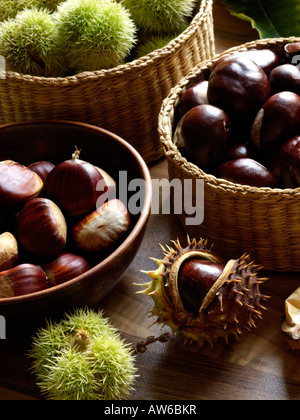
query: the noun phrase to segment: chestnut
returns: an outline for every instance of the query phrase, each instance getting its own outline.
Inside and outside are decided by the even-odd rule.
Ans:
[[[242,119],[248,123],[253,119],[260,108],[266,102],[270,95],[271,90],[268,78],[265,72],[255,63],[249,58],[237,56],[220,63],[211,72],[209,79],[207,95],[210,104],[217,106],[224,110],[228,115],[231,122]]]
[[[230,181],[234,183],[256,187],[266,187],[275,188],[277,185],[277,181],[275,177],[268,169],[258,162],[253,159],[247,158],[239,158],[232,161],[225,162],[216,168],[215,174],[218,178],[222,178],[226,180]]]
[[[98,199],[103,193],[107,192],[107,187],[100,171],[92,164],[83,160],[79,159],[80,152],[77,148],[71,159],[56,165],[54,169],[50,172],[46,179],[43,191],[46,197],[55,202],[66,216],[71,217],[82,216],[96,209],[96,204]],[[101,189],[99,187],[101,182]]]
[[[7,270],[14,267],[16,264],[18,260],[18,244],[13,234],[9,232],[6,232],[0,235],[0,271]]]
[[[112,199],[105,203],[96,210],[87,216],[73,228],[73,238],[80,249],[89,252],[96,252],[105,250],[115,245],[123,236],[128,230],[130,223],[130,215],[125,205],[118,199]]]
[[[292,178],[291,173],[290,167],[291,165],[292,153],[294,149],[299,143],[300,146],[300,136],[295,136],[284,143],[273,157],[270,164],[270,171],[274,174],[277,179],[281,188],[295,188],[295,183]]]
[[[224,265],[219,264],[199,258],[193,258],[184,262],[179,269],[178,278],[178,291],[183,304],[184,309],[191,313],[198,314],[202,303],[207,294],[221,275],[224,269]]]
[[[38,196],[43,188],[43,181],[37,174],[23,165],[11,160],[0,161],[0,201],[2,207],[17,206],[23,205],[28,201]]]
[[[286,44],[284,47],[285,57],[294,65],[298,65],[300,61],[300,42],[293,42]]]
[[[269,49],[259,49],[261,50],[253,49],[248,50],[236,52],[229,55],[224,56],[218,59],[214,64],[212,68],[213,69],[219,64],[229,60],[236,57],[245,58],[251,59],[253,61],[268,74],[279,64],[279,58],[276,53]]]
[[[39,267],[35,265],[31,264],[21,264],[9,270],[4,271],[0,272],[0,298],[8,298],[12,297],[25,295],[33,293],[47,289],[48,285],[46,275],[43,270]]]
[[[194,107],[199,105],[208,104],[207,92],[208,86],[208,80],[203,81],[199,82],[194,85],[190,87],[180,95],[179,102],[177,110],[177,119],[181,119],[184,114]]]
[[[28,168],[38,174],[43,181],[44,183],[48,175],[52,170],[56,166],[52,163],[47,161],[39,161],[29,165]]]
[[[225,151],[224,158],[224,162],[232,160],[239,158],[252,158],[254,153],[252,145],[246,142],[240,141],[242,142],[239,142],[229,143]]]
[[[228,133],[230,125],[229,119],[226,113],[218,107],[207,104],[197,106],[193,108],[184,115],[177,125],[174,135],[174,143],[179,147],[183,147],[184,153],[189,160],[197,165],[204,170],[209,170],[221,163],[227,143]]]
[[[90,265],[88,261],[82,256],[67,252],[66,252],[59,255],[55,260],[48,263],[42,265],[42,269],[46,274],[49,284],[52,287],[56,285],[64,283],[84,273],[90,269]]]
[[[295,186],[296,187],[300,187],[300,144],[299,144],[295,146],[291,153],[291,158],[290,171],[293,182],[294,180]]]
[[[295,93],[299,95],[300,93],[300,69],[292,64],[282,64],[271,71],[269,78],[271,89],[273,94],[277,93],[281,91],[290,91]]]
[[[271,96],[257,114],[251,129],[251,136],[253,141],[256,146],[267,151],[269,150],[273,150],[281,145],[285,141],[299,134],[300,126],[300,97],[293,92],[283,91]]]
[[[35,198],[24,205],[17,217],[16,226],[16,236],[19,243],[25,251],[39,260],[50,260],[58,256],[66,244],[67,234],[67,227],[65,218],[59,207],[52,201],[46,198]]]

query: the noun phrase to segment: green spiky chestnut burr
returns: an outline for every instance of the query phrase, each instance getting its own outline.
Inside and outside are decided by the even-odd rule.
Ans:
[[[87,308],[77,308],[63,317],[61,321],[55,323],[48,321],[46,327],[39,330],[33,338],[33,344],[28,356],[33,359],[32,370],[37,379],[37,383],[45,397],[52,400],[117,400],[125,398],[130,394],[136,375],[135,361],[132,348],[121,338],[119,333],[103,315],[101,311],[97,311]]]
[[[122,4],[107,0],[70,0],[59,5],[55,17],[60,38],[65,50],[65,56],[69,63],[70,71],[74,72],[93,71],[115,67],[123,63],[135,44],[136,40],[136,27],[128,11],[124,8]]]
[[[144,293],[152,298],[154,305],[151,309],[151,315],[157,317],[157,323],[169,326],[174,333],[183,333],[186,342],[195,342],[200,346],[209,341],[211,345],[222,336],[228,343],[228,337],[232,335],[237,337],[245,330],[255,326],[255,318],[262,318],[262,308],[261,301],[269,297],[260,293],[260,284],[268,279],[258,277],[259,267],[250,261],[249,255],[243,255],[240,259],[225,261],[207,245],[207,240],[188,239],[187,247],[183,249],[179,241],[173,241],[174,247],[163,248],[164,259],[154,259],[158,266],[157,270],[145,272],[151,277],[151,281],[143,285],[146,289],[137,293]]]
[[[65,69],[64,56],[62,49],[57,36],[57,30],[55,22],[50,11],[40,10],[36,8],[22,10],[14,19],[9,19],[3,22],[0,27],[0,54],[6,58],[6,70],[37,76],[55,77],[63,74]]]
[[[0,15],[0,21],[3,21],[12,18],[16,17],[17,13],[25,9],[34,8],[42,9],[45,8],[51,11],[56,10],[58,4],[66,0],[5,0],[1,2]]]
[[[187,18],[191,17],[196,1],[194,0],[123,0],[124,6],[129,10],[134,21],[138,27],[142,30],[158,34],[167,33],[171,34],[177,31],[185,21]]]
[[[186,22],[180,26],[176,32],[169,34],[165,35],[163,34],[159,35],[150,33],[140,33],[139,40],[136,50],[135,54],[136,58],[140,58],[150,53],[159,49],[163,48],[184,31],[188,27],[188,23]]]

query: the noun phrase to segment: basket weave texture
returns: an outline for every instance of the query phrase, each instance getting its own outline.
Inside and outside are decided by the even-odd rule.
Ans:
[[[183,182],[186,179],[204,179],[204,219],[202,224],[191,226],[186,224],[186,214],[179,215],[180,220],[191,237],[204,237],[214,244],[214,248],[229,258],[238,258],[245,252],[250,253],[254,260],[266,269],[276,271],[300,271],[300,188],[288,189],[257,188],[235,184],[205,173],[195,165],[187,161],[172,142],[172,130],[174,122],[174,111],[178,103],[180,94],[195,83],[207,79],[212,65],[220,56],[228,55],[235,52],[254,48],[259,49],[270,48],[283,58],[283,45],[295,40],[300,42],[300,38],[287,38],[265,39],[247,43],[230,49],[221,54],[217,55],[211,60],[207,60],[196,67],[173,89],[163,103],[159,117],[159,126],[160,138],[168,164],[170,180],[179,179]],[[194,199],[198,188],[194,180],[192,195]]]
[[[202,61],[211,58],[215,52],[214,34],[212,10],[213,6],[213,0],[202,0],[196,14],[188,28],[179,36],[163,48],[135,61],[107,70],[103,70],[92,72],[86,72],[73,76],[62,78],[51,78],[35,77],[8,71],[5,78],[0,78],[0,124],[29,120],[42,119],[64,119],[94,124],[113,132],[126,140],[138,150],[147,163],[157,159],[163,155],[158,133],[158,117],[162,101],[168,94],[171,88],[177,84],[191,69]]]

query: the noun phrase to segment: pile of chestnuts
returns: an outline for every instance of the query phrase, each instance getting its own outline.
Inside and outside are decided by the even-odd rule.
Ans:
[[[174,142],[185,157],[205,172],[234,183],[256,187],[285,188],[296,188],[300,186],[300,68],[295,64],[297,56],[300,52],[300,43],[287,43],[278,54],[267,48],[242,51],[223,56],[214,62],[206,79],[191,86],[180,95],[176,113],[176,119],[174,133]]]
[[[129,229],[131,218],[126,206],[116,196],[116,181],[106,172],[90,163],[80,159],[80,153],[77,148],[72,158],[56,165],[50,162],[42,161],[26,166],[11,160],[0,161],[0,299],[30,294],[64,283],[88,271],[101,255],[110,252],[122,240]]]

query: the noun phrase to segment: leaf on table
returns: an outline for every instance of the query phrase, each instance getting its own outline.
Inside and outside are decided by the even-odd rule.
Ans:
[[[300,36],[300,0],[221,0],[231,14],[241,19],[250,21],[252,25],[259,33],[260,38],[272,38],[296,36]]]

